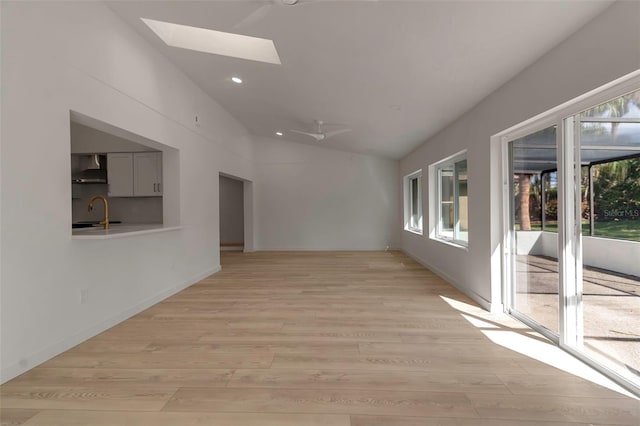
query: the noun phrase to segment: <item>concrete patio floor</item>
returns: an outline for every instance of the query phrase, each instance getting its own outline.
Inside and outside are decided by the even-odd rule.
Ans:
[[[640,380],[640,277],[619,274],[611,271],[584,266],[583,274],[584,349],[589,356],[610,362],[615,359]],[[516,278],[517,282],[516,309],[556,333],[558,332],[558,263],[556,259],[541,256],[519,255],[516,260]]]

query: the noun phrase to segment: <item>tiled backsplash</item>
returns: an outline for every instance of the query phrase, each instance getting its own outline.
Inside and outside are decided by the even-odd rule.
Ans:
[[[110,220],[126,223],[137,224],[143,223],[148,224],[159,223],[163,223],[163,212],[162,197],[115,197],[111,198],[107,197],[107,184],[73,184],[72,213],[72,222],[102,220],[104,216],[102,202],[98,201],[94,204],[94,208],[92,212],[88,212],[87,207],[91,198],[96,195],[101,195],[107,198],[109,205],[109,210]]]

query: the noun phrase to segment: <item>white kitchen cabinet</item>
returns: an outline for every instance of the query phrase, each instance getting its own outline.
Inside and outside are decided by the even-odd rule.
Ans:
[[[133,154],[133,167],[134,173],[133,177],[134,187],[134,196],[158,196],[162,195],[162,152],[137,152]]]
[[[107,160],[108,197],[129,197],[134,195],[134,174],[133,153],[107,153]]]
[[[108,195],[112,197],[131,197],[162,196],[162,152],[136,152],[134,153],[107,153]]]

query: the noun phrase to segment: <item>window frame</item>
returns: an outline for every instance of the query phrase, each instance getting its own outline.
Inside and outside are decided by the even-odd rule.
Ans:
[[[469,230],[467,225],[467,238],[466,240],[459,237],[460,231],[460,202],[458,170],[456,166],[463,161],[466,163],[467,185],[469,181],[468,174],[468,165],[467,150],[463,150],[441,160],[429,166],[429,174],[431,183],[430,192],[430,230],[429,235],[430,239],[441,242],[461,248],[468,249]],[[453,226],[449,232],[442,229],[443,207],[445,203],[442,197],[443,193],[442,188],[442,180],[444,171],[451,173],[452,185],[452,200],[446,203],[453,206]],[[467,224],[469,210],[467,205]],[[467,198],[468,196],[468,185],[467,187]]]
[[[404,230],[419,235],[423,235],[424,223],[423,211],[422,176],[422,169],[420,169],[404,177],[403,182],[404,180]],[[413,227],[413,216],[414,206],[417,206],[418,225]],[[413,189],[412,182],[417,180],[417,201],[414,201],[413,196]]]

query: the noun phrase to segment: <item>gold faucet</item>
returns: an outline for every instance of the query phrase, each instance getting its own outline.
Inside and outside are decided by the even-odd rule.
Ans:
[[[104,214],[105,212],[104,220],[99,224],[103,225],[105,230],[110,228],[109,227],[109,212],[107,199],[103,196],[99,195],[95,195],[97,196],[92,197],[88,205],[88,210],[90,213],[93,209],[93,205],[94,201],[98,200],[98,199],[103,201],[104,205]]]

